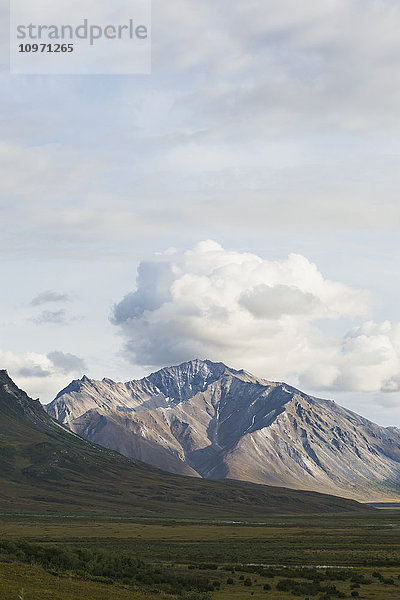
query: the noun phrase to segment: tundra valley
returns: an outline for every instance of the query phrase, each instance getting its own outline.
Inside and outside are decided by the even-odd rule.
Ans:
[[[142,380],[120,384],[83,379],[72,383],[45,409],[16,386],[5,371],[0,371],[0,596],[1,600],[136,599],[193,600],[264,599],[269,600],[356,598],[382,600],[398,598],[400,591],[400,564],[398,494],[398,431],[391,428],[382,428],[326,400],[312,398],[287,385],[268,382],[210,361],[193,361],[176,367],[166,368]],[[52,413],[67,425],[53,420]],[[359,502],[363,493],[369,502]]]

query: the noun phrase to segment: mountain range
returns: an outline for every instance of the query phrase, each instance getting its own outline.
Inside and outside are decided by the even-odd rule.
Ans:
[[[169,472],[211,479],[232,479],[295,489],[316,491],[364,501],[398,499],[400,492],[400,430],[379,426],[332,401],[313,397],[286,384],[273,382],[207,360],[195,360],[176,366],[164,368],[142,379],[120,384],[106,378],[99,382],[85,377],[70,383],[46,408],[48,414],[80,436],[131,457],[144,461]]]
[[[48,415],[38,400],[34,400],[16,386],[5,370],[0,372],[0,511],[22,512],[93,514],[185,517],[196,518],[263,518],[269,514],[324,513],[371,510],[352,501],[311,492],[296,491],[235,481],[207,481],[203,479],[172,474],[104,448],[73,433]]]

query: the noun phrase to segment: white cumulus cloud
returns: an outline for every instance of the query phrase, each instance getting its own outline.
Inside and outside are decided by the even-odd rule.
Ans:
[[[139,265],[136,290],[128,294],[114,307],[112,322],[119,327],[126,340],[125,349],[131,363],[155,367],[163,366],[197,357],[219,360],[238,368],[244,368],[271,379],[286,379],[312,389],[367,391],[395,391],[400,387],[400,326],[386,322],[379,324],[368,321],[346,332],[346,322],[353,317],[357,323],[371,311],[369,291],[354,289],[342,283],[326,279],[316,266],[304,256],[292,254],[285,260],[271,261],[249,253],[226,250],[215,241],[203,241],[187,252],[169,251]],[[334,319],[337,335],[327,334],[323,324]]]

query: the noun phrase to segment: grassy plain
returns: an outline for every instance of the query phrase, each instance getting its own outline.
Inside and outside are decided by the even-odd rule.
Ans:
[[[215,585],[211,596],[217,600],[243,600],[247,599],[288,600],[311,598],[316,600],[339,597],[357,597],[372,600],[398,600],[400,596],[400,511],[386,510],[368,514],[320,516],[278,516],[237,523],[208,520],[153,519],[133,517],[7,514],[0,514],[0,540],[24,540],[47,547],[103,549],[112,553],[125,553],[174,573],[178,577],[192,575],[206,578]],[[0,562],[0,600],[17,600],[17,591],[24,586],[26,590],[25,600],[149,600],[174,597],[171,590],[161,592],[154,587],[103,583],[87,580],[84,574],[62,573],[53,576],[38,565],[27,565],[16,562]],[[291,589],[277,589],[279,582],[288,578],[296,583]],[[315,568],[296,570],[298,566],[329,566],[337,569]],[[335,585],[336,591],[332,596],[323,591],[327,585]],[[322,573],[320,588],[312,580]],[[349,574],[343,580],[338,579],[345,573]],[[360,578],[371,583],[358,583]]]
[[[42,567],[14,563],[10,564],[0,562],[0,600],[18,600],[19,593],[23,588],[25,600],[151,600],[160,599],[159,595],[140,591],[134,591],[130,588],[125,588],[115,585],[107,585],[90,581],[86,581],[75,577],[67,576],[61,578],[48,574]]]

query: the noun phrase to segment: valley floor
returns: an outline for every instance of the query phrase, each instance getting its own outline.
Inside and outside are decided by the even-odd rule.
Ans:
[[[49,574],[43,568],[28,565],[0,563],[0,600],[19,600],[18,596],[22,593],[25,600],[155,600],[160,595],[150,594],[144,595],[142,591],[137,592],[114,585],[107,585],[89,581],[85,581],[70,577],[59,578]]]
[[[171,574],[177,578],[197,577],[207,580],[213,589],[211,597],[217,600],[291,600],[308,598],[315,600],[341,597],[374,600],[394,600],[400,598],[400,511],[386,510],[370,514],[296,517],[268,517],[262,522],[233,523],[209,520],[189,521],[177,519],[136,519],[106,516],[42,515],[0,514],[0,542],[25,539],[28,545],[49,550],[49,546],[63,549],[73,554],[79,548],[102,549],[105,553],[138,556],[149,568]],[[46,570],[40,565],[23,564],[0,549],[0,600],[18,600],[18,591],[25,588],[24,600],[144,600],[175,598],[201,600],[207,598],[208,593],[197,594],[181,588],[181,596],[174,596],[173,590],[138,582],[118,581],[110,583],[88,580],[84,573]]]

